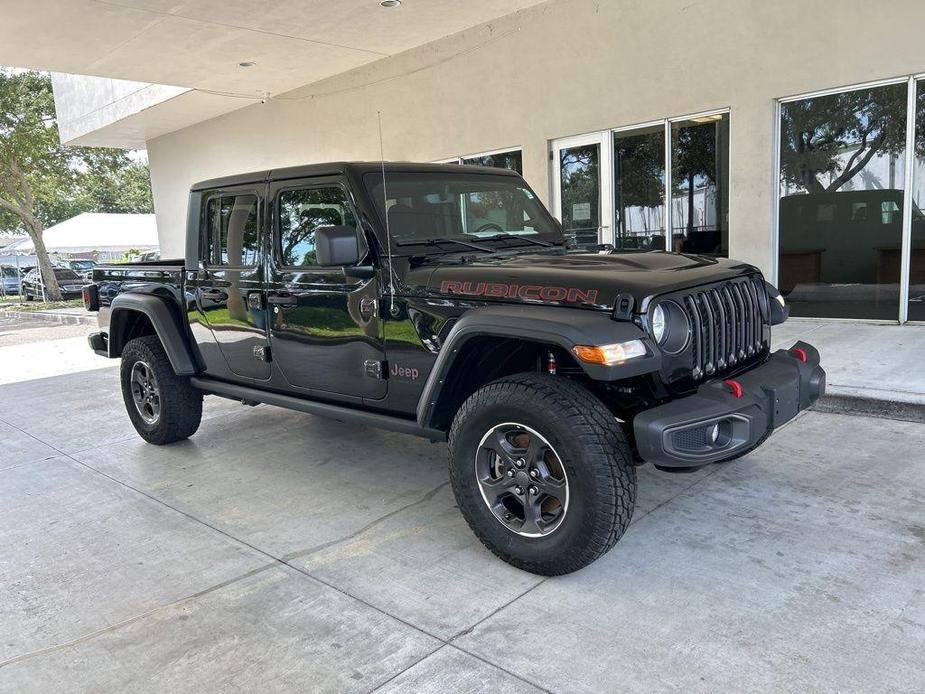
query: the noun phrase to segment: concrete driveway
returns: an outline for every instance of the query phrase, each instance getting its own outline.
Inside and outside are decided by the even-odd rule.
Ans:
[[[122,408],[116,369],[102,359],[72,373],[16,378],[9,347],[0,347],[0,371],[10,374],[0,389],[0,692],[212,691],[411,692],[656,691],[923,691],[925,679],[925,425],[810,412],[781,430],[760,451],[738,462],[681,476],[640,468],[639,501],[631,529],[609,555],[576,575],[546,580],[511,568],[483,549],[463,523],[448,486],[444,446],[268,407],[248,408],[210,396],[200,432],[189,441],[158,449],[137,439]]]

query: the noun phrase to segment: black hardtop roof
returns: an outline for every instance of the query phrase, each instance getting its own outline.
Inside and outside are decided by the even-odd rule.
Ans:
[[[251,172],[201,181],[191,187],[191,191],[197,191],[222,188],[251,183],[263,182],[269,180],[281,180],[345,174],[360,176],[369,173],[382,172],[382,162],[341,162],[314,164]],[[385,162],[386,173],[444,173],[448,172],[498,175],[519,176],[516,172],[499,168],[468,165],[402,162]]]

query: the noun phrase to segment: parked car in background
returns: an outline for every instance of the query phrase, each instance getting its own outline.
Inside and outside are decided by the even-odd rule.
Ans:
[[[74,270],[59,267],[53,269],[64,300],[81,298],[84,279]],[[22,295],[25,301],[44,298],[38,269],[33,269],[22,279]]]
[[[57,265],[60,267],[72,270],[78,274],[84,279],[89,281],[91,276],[92,271],[97,265],[96,261],[89,259],[71,259],[62,261]]]
[[[0,269],[0,294],[4,295],[19,294],[19,274],[15,267],[9,267],[5,266]]]

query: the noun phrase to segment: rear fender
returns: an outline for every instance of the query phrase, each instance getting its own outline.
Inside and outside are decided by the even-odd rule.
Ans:
[[[130,328],[138,313],[146,316],[154,329],[176,374],[181,375],[194,375],[200,372],[194,355],[175,315],[165,300],[156,296],[130,293],[119,295],[112,300],[109,324],[108,347],[110,358],[120,357]]]

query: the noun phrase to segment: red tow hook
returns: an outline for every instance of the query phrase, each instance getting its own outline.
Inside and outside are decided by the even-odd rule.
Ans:
[[[794,347],[790,351],[800,362],[805,363],[808,361],[808,356],[805,350],[801,348]]]
[[[725,380],[724,384],[728,386],[733,397],[737,398],[741,398],[743,395],[743,389],[741,385],[738,381],[729,379],[731,380]]]

